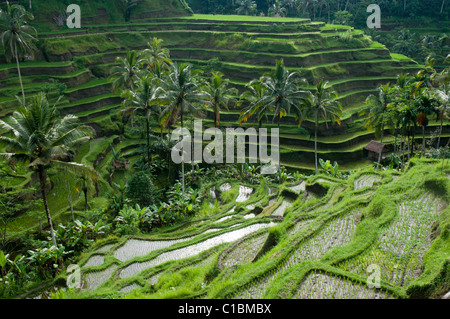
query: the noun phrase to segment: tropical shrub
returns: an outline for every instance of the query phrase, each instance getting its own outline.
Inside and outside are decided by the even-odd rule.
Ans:
[[[135,173],[128,182],[125,188],[125,196],[140,206],[146,206],[151,205],[154,201],[154,188],[153,184],[151,180],[145,172],[141,171]]]
[[[339,171],[339,164],[335,161],[333,165],[331,164],[330,160],[324,161],[320,158],[319,159],[319,163],[326,175],[341,179],[348,179],[348,178],[351,173],[350,171],[347,171],[347,173],[342,173],[344,172]]]
[[[59,224],[58,228],[55,232],[55,235],[59,243],[63,245],[68,249],[72,249],[72,252],[80,251],[91,244],[95,240],[107,230],[107,226],[100,220],[94,224],[88,221],[84,222],[84,223],[77,219],[74,223],[71,223],[66,226]]]
[[[124,205],[124,206],[120,211],[118,215],[114,220],[115,226],[115,231],[117,235],[128,235],[137,233],[139,230],[138,226],[139,222],[139,213],[134,209],[128,205]]]

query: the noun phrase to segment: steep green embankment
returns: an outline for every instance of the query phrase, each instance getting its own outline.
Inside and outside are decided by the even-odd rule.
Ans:
[[[32,0],[31,10],[29,7],[29,0],[17,1],[35,15],[35,22],[39,27],[41,31],[59,29],[55,22],[55,17],[66,11],[67,6],[71,4],[76,4],[80,6],[81,10],[81,21],[82,25],[97,24],[102,23],[106,24],[115,23],[123,23],[126,9],[121,0],[98,0],[94,1],[84,0],[67,1],[51,0]],[[130,20],[135,21],[141,19],[181,16],[192,14],[190,9],[184,0],[141,0],[131,9],[130,16]]]
[[[221,194],[217,199],[206,196],[204,204],[214,203],[213,207],[187,223],[157,230],[147,235],[107,239],[98,242],[80,257],[78,263],[82,268],[83,287],[76,292],[60,292],[56,296],[74,298],[286,298],[328,299],[353,298],[361,299],[396,298],[439,298],[450,289],[449,272],[450,252],[449,248],[450,210],[447,204],[450,199],[449,169],[436,160],[421,160],[413,159],[405,172],[378,171],[371,168],[359,171],[347,180],[340,180],[324,175],[314,176],[291,185],[253,185],[240,183],[234,180],[220,180],[201,188],[206,195],[212,186]],[[379,269],[379,283],[370,279],[376,269]],[[54,284],[64,284],[66,275],[62,275]],[[369,283],[376,285],[372,290]]]
[[[367,134],[361,139],[364,130],[361,120],[357,118],[361,103],[368,94],[373,93],[379,84],[394,81],[397,74],[404,72],[416,72],[420,66],[406,57],[390,54],[386,48],[372,41],[359,31],[343,26],[334,26],[311,22],[307,19],[284,19],[236,16],[219,16],[198,15],[182,18],[149,19],[145,22],[133,20],[131,24],[86,25],[81,31],[67,33],[63,31],[42,33],[39,45],[43,53],[41,59],[49,61],[45,70],[48,75],[56,62],[75,62],[64,70],[65,77],[58,80],[67,82],[74,77],[69,74],[77,70],[78,83],[71,83],[70,104],[63,106],[64,112],[83,113],[102,135],[119,132],[116,125],[104,125],[104,117],[120,99],[109,94],[108,84],[97,80],[86,84],[88,71],[96,78],[107,77],[116,57],[124,55],[127,49],[144,49],[150,37],[155,36],[164,39],[164,45],[171,50],[171,57],[176,61],[189,62],[198,67],[209,67],[221,71],[242,91],[245,83],[272,70],[276,59],[283,58],[289,69],[300,71],[309,82],[309,87],[322,78],[328,80],[338,92],[345,109],[343,124],[326,129],[324,124],[320,129],[321,143],[319,149],[321,156],[344,164],[349,161],[364,159],[362,148],[373,136]],[[283,146],[287,151],[283,153],[282,162],[291,165],[295,162],[306,169],[311,161],[313,150],[310,139],[311,123],[305,122],[302,129],[293,129],[296,124],[292,117],[287,117],[282,124]],[[222,125],[234,127],[240,110],[231,110],[222,114]],[[328,152],[338,147],[327,147],[327,141],[335,146],[339,139],[347,145],[341,145],[341,154]],[[39,89],[38,79],[30,80],[34,83],[27,84],[27,89],[30,93]],[[349,134],[358,139],[348,146]],[[302,149],[292,148],[293,143]],[[27,63],[22,65],[26,73]],[[98,119],[102,119],[102,125],[98,125]],[[12,64],[10,71],[15,72]],[[82,88],[83,94],[77,94]]]
[[[369,163],[364,157],[363,148],[373,137],[373,133],[365,131],[362,120],[358,115],[362,102],[368,94],[373,93],[379,84],[394,81],[397,74],[403,72],[414,72],[421,67],[404,56],[391,55],[385,47],[374,42],[357,30],[311,22],[307,19],[283,19],[237,16],[220,16],[198,15],[174,18],[184,12],[180,4],[173,10],[169,8],[179,2],[164,1],[158,8],[166,8],[172,17],[161,18],[155,13],[141,19],[131,18],[131,23],[124,23],[117,8],[113,7],[107,11],[111,19],[107,21],[98,17],[87,23],[83,23],[81,30],[70,30],[46,31],[38,28],[39,38],[36,61],[21,63],[25,91],[28,97],[48,86],[48,80],[53,79],[67,85],[64,99],[58,107],[62,115],[70,113],[78,115],[82,121],[92,126],[97,132],[96,138],[78,151],[77,159],[90,164],[99,171],[103,178],[101,190],[111,190],[107,180],[118,181],[124,178],[122,173],[111,175],[113,155],[109,143],[102,143],[103,138],[112,139],[116,150],[133,163],[138,157],[137,150],[142,143],[142,139],[129,139],[130,135],[124,136],[124,124],[121,117],[117,116],[121,101],[118,94],[112,93],[110,83],[106,80],[117,56],[123,56],[127,49],[144,49],[152,36],[164,39],[164,45],[171,50],[173,60],[189,62],[198,67],[212,66],[216,70],[222,71],[242,91],[246,82],[272,70],[276,59],[283,58],[289,69],[301,71],[308,80],[310,86],[321,78],[327,79],[339,93],[339,98],[344,107],[344,118],[341,126],[321,127],[318,147],[319,157],[339,161],[342,167],[350,169]],[[311,169],[314,149],[313,141],[310,137],[313,126],[307,121],[299,128],[292,117],[286,117],[281,124],[281,163],[292,168]],[[14,96],[21,93],[15,64],[1,64],[0,69],[0,117],[9,116],[17,106]],[[222,113],[221,126],[237,126],[238,109]],[[55,197],[61,199],[54,208],[56,216],[67,210],[63,187],[56,190]],[[101,1],[84,10],[87,16],[94,15]],[[29,219],[28,226],[36,226],[36,220]],[[431,132],[435,123],[431,122],[426,132]],[[42,26],[43,18],[38,17],[38,27]],[[44,2],[34,1],[35,9]],[[206,124],[212,125],[211,115]],[[252,126],[256,124],[249,122],[243,126]],[[393,138],[386,136],[386,141],[391,142]],[[270,127],[276,126],[269,123],[263,125]]]

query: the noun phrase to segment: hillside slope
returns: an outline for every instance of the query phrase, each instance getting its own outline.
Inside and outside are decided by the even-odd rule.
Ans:
[[[81,257],[78,263],[82,268],[83,285],[80,291],[59,294],[71,298],[235,298],[255,299],[268,298],[333,299],[438,298],[450,289],[448,266],[450,261],[449,239],[450,211],[448,205],[450,185],[448,178],[448,166],[442,170],[439,160],[413,160],[405,173],[368,169],[357,172],[347,182],[322,175],[312,177],[292,185],[246,185],[234,180],[220,180],[204,187],[202,192],[209,193],[210,187],[233,194],[215,204],[208,216],[197,216],[188,223],[159,230],[150,234],[98,242]],[[367,268],[379,267],[381,276],[378,288],[368,288]],[[206,204],[215,200],[207,195]],[[58,282],[65,283],[65,275]]]
[[[69,4],[79,4],[81,11],[81,20],[82,26],[93,24],[124,23],[124,12],[125,8],[121,0],[102,0],[90,1],[86,0],[70,1],[48,0],[32,0],[31,10],[29,7],[29,0],[23,1],[9,1],[12,3],[19,3],[35,15],[35,22],[40,28],[40,30],[55,30],[60,28],[55,24],[54,17],[64,12]],[[191,10],[184,0],[142,0],[131,10],[130,21],[143,20],[157,18],[168,17],[185,16],[191,14]]]

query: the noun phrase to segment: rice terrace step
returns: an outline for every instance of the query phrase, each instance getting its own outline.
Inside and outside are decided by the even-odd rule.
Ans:
[[[448,33],[450,6],[444,1],[382,3],[368,8],[360,1],[236,1],[202,0],[80,1],[68,10],[66,3],[54,0],[0,2],[0,73],[0,299],[149,299],[224,300],[230,304],[259,303],[259,299],[296,299],[296,309],[306,309],[299,299],[447,299],[450,288],[450,190],[449,141],[450,137]],[[372,29],[366,18],[381,19],[380,29]]]

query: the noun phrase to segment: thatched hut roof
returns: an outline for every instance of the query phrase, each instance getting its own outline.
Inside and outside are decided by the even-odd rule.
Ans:
[[[389,150],[388,146],[379,142],[372,140],[364,149],[369,151],[372,152],[379,154],[380,149],[382,146],[382,153],[388,152]]]

